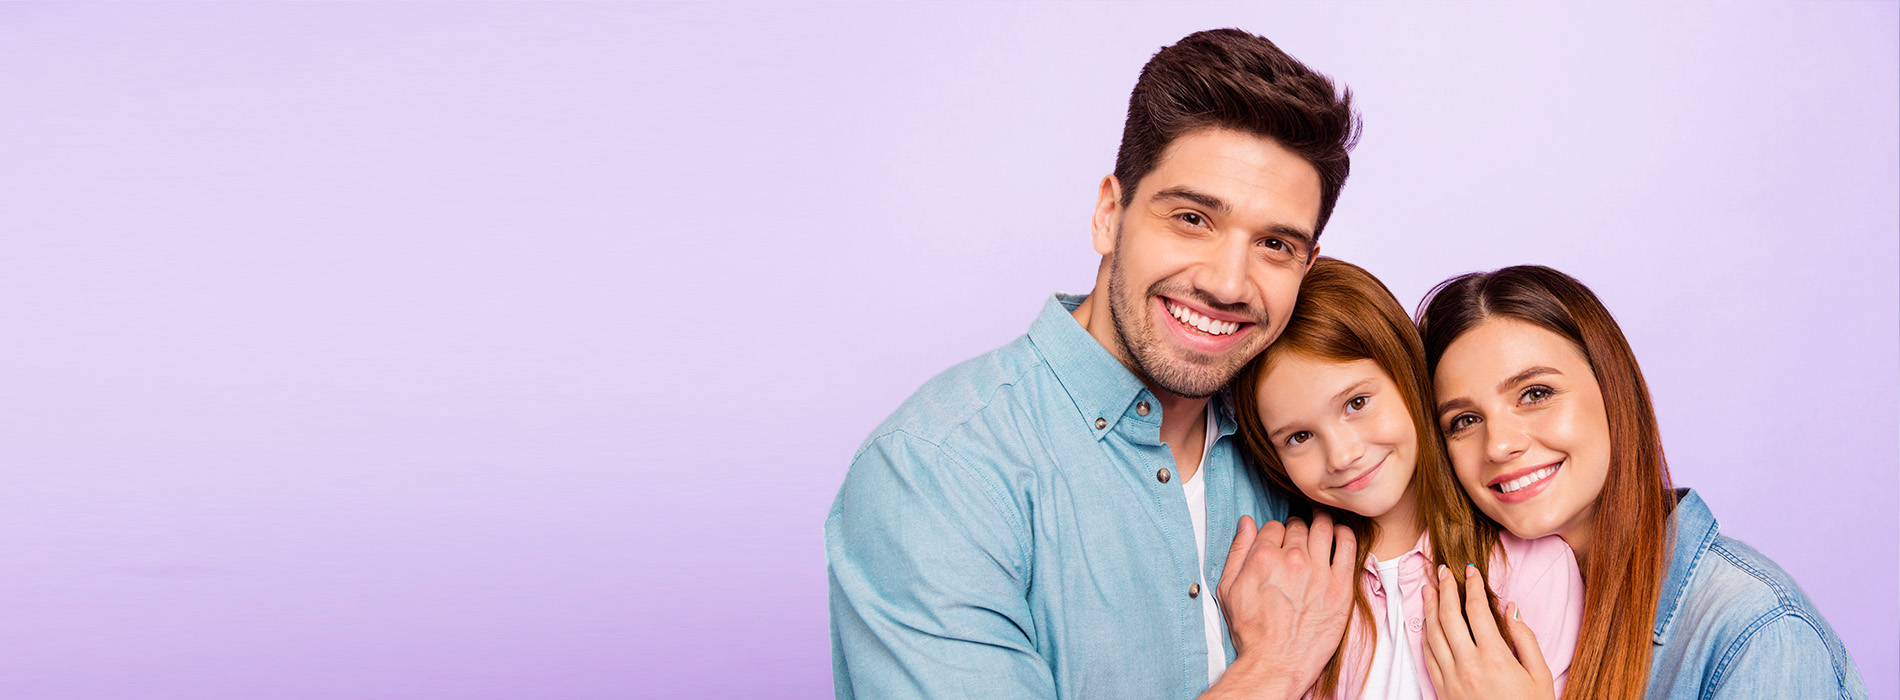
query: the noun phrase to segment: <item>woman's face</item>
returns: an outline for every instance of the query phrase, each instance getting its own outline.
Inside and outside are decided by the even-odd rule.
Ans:
[[[1515,535],[1527,539],[1559,533],[1578,552],[1584,554],[1595,508],[1609,469],[1610,441],[1604,399],[1593,372],[1580,349],[1564,337],[1527,322],[1493,316],[1462,335],[1447,348],[1435,372],[1439,420],[1458,479],[1480,509]]]
[[[1291,480],[1310,500],[1377,519],[1394,508],[1408,494],[1417,456],[1417,434],[1398,386],[1373,360],[1360,360],[1341,363],[1314,359],[1295,352],[1277,357],[1259,385],[1258,405],[1265,430]]]

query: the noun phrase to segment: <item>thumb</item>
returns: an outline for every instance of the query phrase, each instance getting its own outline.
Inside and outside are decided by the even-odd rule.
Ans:
[[[1509,605],[1506,614],[1509,619],[1509,630],[1516,648],[1520,663],[1535,681],[1545,686],[1553,685],[1553,676],[1543,655],[1535,634],[1531,627],[1521,620],[1521,608],[1514,602]]]
[[[1241,564],[1250,550],[1256,538],[1258,530],[1250,516],[1243,515],[1238,524],[1222,573],[1221,579],[1218,585],[1220,594],[1224,597],[1228,589],[1242,567]]]

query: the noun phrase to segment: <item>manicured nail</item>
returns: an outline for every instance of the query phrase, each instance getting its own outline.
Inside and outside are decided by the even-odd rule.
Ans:
[[[1471,563],[1467,563],[1467,567],[1471,569],[1475,570],[1475,564]]]
[[[1512,611],[1512,620],[1520,620],[1520,610],[1515,603],[1511,603]]]

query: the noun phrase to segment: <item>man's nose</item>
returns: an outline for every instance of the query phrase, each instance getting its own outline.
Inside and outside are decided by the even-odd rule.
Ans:
[[[1215,300],[1223,304],[1242,304],[1248,302],[1249,270],[1251,261],[1248,241],[1245,236],[1228,236],[1209,250],[1207,258],[1202,262],[1194,281],[1197,287]]]

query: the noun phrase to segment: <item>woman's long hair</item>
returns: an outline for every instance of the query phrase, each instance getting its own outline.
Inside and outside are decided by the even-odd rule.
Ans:
[[[1419,334],[1395,296],[1375,277],[1351,263],[1321,257],[1304,278],[1290,323],[1273,344],[1238,375],[1235,398],[1243,453],[1270,483],[1289,496],[1293,514],[1310,516],[1315,507],[1325,507],[1304,496],[1288,475],[1265,431],[1258,406],[1260,384],[1277,359],[1294,354],[1329,362],[1373,361],[1396,383],[1412,422],[1418,441],[1412,483],[1416,491],[1419,523],[1429,537],[1432,561],[1452,566],[1461,582],[1466,570],[1457,563],[1475,563],[1486,581],[1490,580],[1489,566],[1498,531],[1496,524],[1475,514],[1475,507],[1454,476],[1433,411],[1435,405]],[[1341,685],[1342,664],[1353,630],[1348,630],[1322,674],[1315,689],[1319,698],[1334,695]],[[1350,526],[1361,544],[1362,561],[1377,533],[1373,520],[1346,510],[1328,508],[1338,522]],[[1369,626],[1373,616],[1363,586],[1354,585],[1354,627]],[[1487,588],[1487,598],[1504,639],[1511,640],[1495,595]],[[1368,648],[1376,646],[1377,634],[1368,635]]]
[[[1427,365],[1434,373],[1447,348],[1459,337],[1489,318],[1509,318],[1533,324],[1568,339],[1587,359],[1603,394],[1611,446],[1609,471],[1597,502],[1588,555],[1581,559],[1585,585],[1583,625],[1570,668],[1565,700],[1636,699],[1644,696],[1652,649],[1652,627],[1670,550],[1668,522],[1674,499],[1650,394],[1630,346],[1615,320],[1597,297],[1578,280],[1545,266],[1519,266],[1451,278],[1434,289],[1422,303],[1417,322],[1424,341]]]

